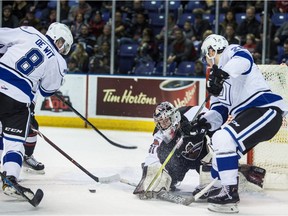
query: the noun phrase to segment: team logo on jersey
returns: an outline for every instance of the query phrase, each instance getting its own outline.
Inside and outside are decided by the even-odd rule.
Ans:
[[[230,106],[231,106],[232,103],[230,97],[231,99],[230,95],[231,91],[231,84],[226,81],[223,84],[223,88],[219,96],[218,97],[219,101],[224,104]]]
[[[58,112],[70,112],[72,111],[65,103],[61,101],[55,96],[50,96],[52,97],[45,98],[41,106],[41,110],[47,111]],[[61,96],[64,100],[72,106],[71,101],[70,103],[70,98],[69,96],[65,96],[59,91],[56,93]]]

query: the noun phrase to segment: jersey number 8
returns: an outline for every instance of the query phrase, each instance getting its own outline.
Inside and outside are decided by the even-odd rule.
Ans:
[[[44,57],[42,53],[37,49],[32,49],[28,51],[25,56],[20,59],[19,60],[16,64],[16,66],[17,70],[26,75],[28,75],[44,61]]]

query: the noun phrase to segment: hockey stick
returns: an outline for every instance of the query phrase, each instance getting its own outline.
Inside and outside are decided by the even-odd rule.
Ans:
[[[65,104],[77,115],[90,126],[99,134],[107,141],[111,144],[117,147],[127,149],[135,149],[138,147],[136,146],[125,146],[117,143],[111,140],[106,136],[99,130],[86,118],[82,115],[70,104],[62,97],[56,93],[55,94],[55,95],[59,100]]]
[[[144,193],[144,197],[145,196],[155,182],[158,177],[159,177],[166,165],[174,154],[177,148],[178,149],[182,145],[183,141],[182,136],[175,145],[163,163],[156,174],[147,188]],[[193,122],[197,117],[200,113],[204,107],[206,103],[210,98],[211,95],[209,94],[205,99],[204,101],[193,118],[191,122]]]
[[[114,176],[103,177],[99,177],[95,176],[92,174],[82,166],[78,163],[66,153],[55,144],[43,134],[42,133],[31,126],[32,130],[35,132],[49,144],[53,147],[65,157],[71,162],[84,172],[86,174],[90,177],[97,182],[102,183],[108,183],[121,180],[120,179],[120,175],[118,174],[112,175]]]
[[[216,183],[217,179],[218,178],[214,179],[204,188],[194,196],[192,195],[190,196],[178,194],[174,192],[170,192],[163,190],[157,193],[158,192],[152,192],[152,197],[157,199],[174,203],[188,206],[189,205],[193,202],[195,202],[202,196]],[[121,178],[120,181],[122,183],[135,187],[138,185],[134,183],[129,181],[129,180]]]
[[[31,199],[27,196],[23,192],[18,186],[14,184],[7,178],[6,177],[1,171],[0,174],[0,175],[3,181],[4,183],[4,181],[10,186],[14,188],[23,198],[29,202],[32,206],[37,207],[41,201],[44,195],[43,191],[41,189],[37,189],[37,190],[32,199]]]

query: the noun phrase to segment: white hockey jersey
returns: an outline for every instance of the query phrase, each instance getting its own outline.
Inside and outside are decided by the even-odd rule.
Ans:
[[[59,89],[62,83],[64,75],[67,69],[67,65],[65,60],[58,52],[53,42],[50,42],[49,39],[33,27],[24,26],[17,28],[0,28],[0,53],[4,55],[0,58],[0,92],[20,102],[27,103],[31,103],[38,88],[41,94],[45,97],[50,96]]]
[[[252,107],[270,107],[272,106],[280,108],[286,116],[288,109],[288,107],[281,96],[273,93],[270,89],[257,65],[254,63],[253,58],[249,51],[241,46],[232,44],[225,48],[219,60],[218,67],[229,74],[229,79],[225,80],[222,91],[218,97],[211,97],[210,107],[210,111],[206,113],[204,117],[210,122],[212,127],[210,130],[214,130],[220,127],[226,120],[229,114],[234,117],[242,111]]]

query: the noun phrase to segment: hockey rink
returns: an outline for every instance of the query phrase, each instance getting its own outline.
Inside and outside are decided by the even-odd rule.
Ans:
[[[120,182],[119,181],[107,184],[101,184],[96,182],[61,154],[54,148],[44,140],[38,136],[38,143],[34,154],[35,158],[45,164],[45,175],[40,175],[21,173],[21,184],[30,188],[35,192],[37,188],[41,188],[44,192],[44,197],[39,206],[35,208],[27,202],[16,201],[0,192],[0,215],[194,215],[224,215],[207,211],[207,203],[199,202],[186,206],[176,204],[158,200],[139,200],[136,196],[132,194],[134,187]],[[142,174],[141,165],[147,153],[149,146],[152,141],[152,137],[151,133],[114,131],[102,131],[108,138],[123,145],[137,145],[138,149],[124,149],[113,146],[103,139],[98,133],[91,129],[41,127],[40,131],[71,157],[88,171],[98,177],[103,177],[118,174],[123,178],[133,183],[138,183]],[[264,191],[260,192],[244,192],[240,193],[239,215],[288,215],[288,191]],[[192,192],[198,183],[198,174],[191,170],[186,176],[184,180],[179,187],[183,191]],[[97,193],[91,193],[88,189],[95,189]]]

